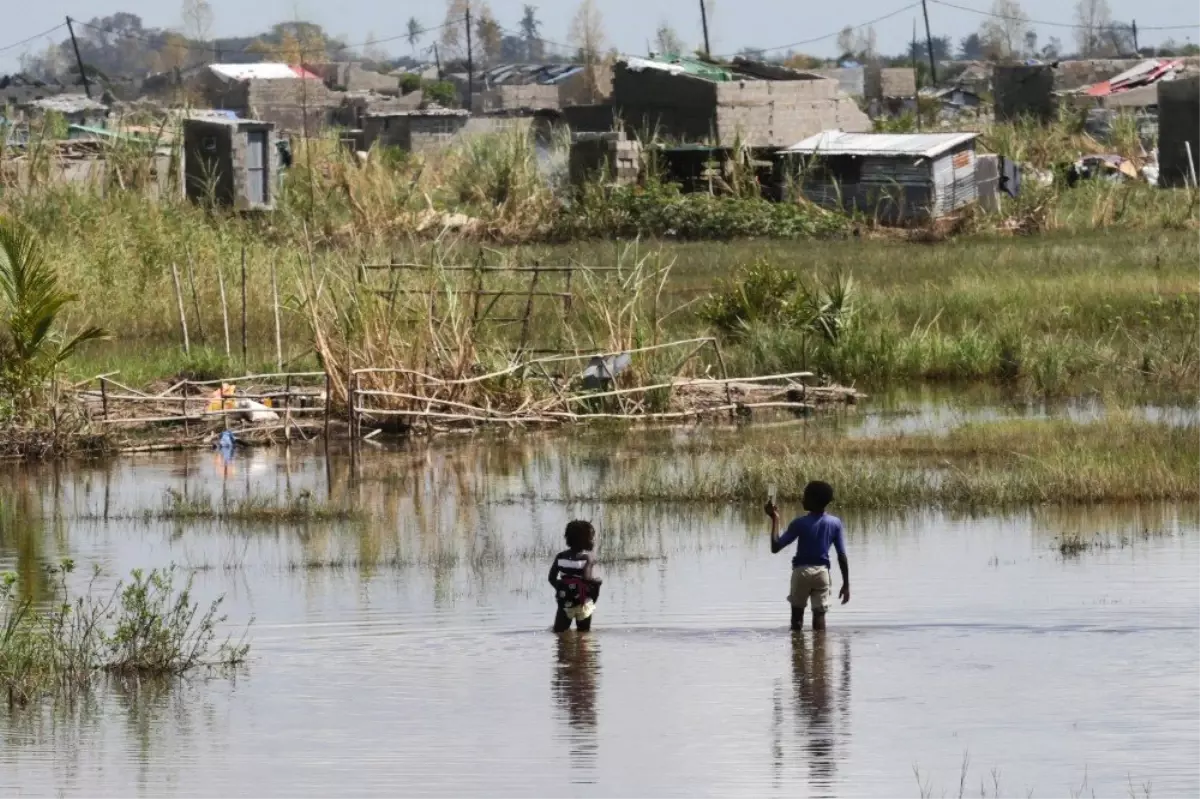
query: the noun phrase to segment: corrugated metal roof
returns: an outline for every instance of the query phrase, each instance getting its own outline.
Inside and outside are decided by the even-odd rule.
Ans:
[[[895,134],[849,133],[833,130],[819,133],[787,148],[782,152],[833,155],[866,155],[934,157],[976,138],[978,133],[920,134]]]
[[[300,67],[295,67],[284,63],[268,62],[261,63],[232,64],[220,63],[212,64],[208,67],[215,73],[227,79],[234,80],[261,79],[282,79],[297,78],[320,79],[318,76]]]

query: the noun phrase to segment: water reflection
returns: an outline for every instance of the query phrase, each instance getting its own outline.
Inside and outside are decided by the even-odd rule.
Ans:
[[[571,781],[575,783],[590,784],[595,782],[595,770],[598,751],[597,722],[597,699],[599,672],[599,645],[595,636],[573,632],[556,635],[555,656],[552,672],[552,692],[557,714],[563,718],[566,728],[564,737],[569,747]]]
[[[830,675],[829,637],[826,632],[807,632],[792,633],[792,678],[798,735],[804,741],[803,750],[807,754],[809,781],[814,796],[836,796],[838,754],[837,741],[847,737],[850,684],[850,638],[845,635],[840,636],[839,661],[835,675]]]

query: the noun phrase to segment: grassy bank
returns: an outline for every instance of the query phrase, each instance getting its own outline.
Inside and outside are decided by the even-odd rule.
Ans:
[[[1196,243],[1193,233],[1117,230],[1079,236],[1063,233],[1034,237],[974,237],[936,245],[872,240],[799,243],[767,240],[715,243],[578,244],[482,254],[490,262],[513,260],[612,266],[653,255],[657,268],[671,267],[656,300],[657,332],[651,329],[651,308],[643,306],[637,338],[645,342],[709,334],[713,328],[699,313],[706,295],[740,284],[739,270],[763,261],[813,284],[838,273],[853,278],[853,311],[835,345],[771,319],[756,319],[724,336],[729,369],[735,374],[776,373],[806,369],[877,392],[900,381],[990,381],[1031,392],[1051,394],[1093,391],[1191,397],[1200,374],[1197,334],[1200,303],[1195,276]],[[132,295],[93,283],[98,300],[83,302],[74,323],[97,322],[120,331],[123,317],[131,321],[118,341],[94,345],[73,368],[77,377],[117,370],[134,385],[182,372],[210,378],[242,370],[235,305],[232,360],[225,357],[218,285],[197,274],[201,324],[187,302],[193,342],[203,327],[206,344],[184,358],[178,343],[178,314],[171,288],[164,286],[136,297],[157,313],[131,309]],[[579,302],[564,322],[561,304],[544,300],[534,306],[538,344],[607,348],[603,327]],[[258,262],[250,280],[249,369],[272,370],[273,342],[269,268]],[[285,360],[298,368],[315,367],[310,331],[295,299],[306,272],[281,268]],[[448,263],[473,262],[480,250],[460,245],[404,251],[399,258],[435,258]],[[484,326],[471,337],[481,352],[512,342],[520,326]],[[487,285],[519,292],[497,308],[497,315],[521,315],[528,278]],[[596,277],[594,305],[627,299],[619,287]],[[354,268],[344,256],[323,255],[329,275],[344,275]],[[394,285],[372,275],[376,286],[429,287],[430,277],[403,276]],[[440,292],[451,286],[469,293],[472,277],[435,277]],[[398,304],[406,316],[426,314],[427,298]],[[236,284],[236,258],[225,283]],[[470,307],[470,297],[459,294],[458,305]],[[573,292],[587,293],[577,278]]]
[[[599,498],[611,502],[671,501],[676,502],[718,502],[762,500],[773,483],[784,500],[797,502],[807,481],[821,478],[836,485],[840,507],[867,508],[939,507],[950,508],[995,508],[1043,503],[1063,504],[1197,499],[1200,495],[1200,442],[1195,425],[1174,427],[1115,412],[1098,421],[1084,423],[1061,420],[1025,420],[961,425],[944,434],[928,433],[859,439],[836,434],[750,435],[743,447],[696,448],[663,456],[629,451],[627,464],[616,479],[598,488]]]
[[[672,268],[662,289],[641,292],[638,322],[622,333],[639,342],[703,334],[711,329],[695,301],[759,259],[815,282],[835,271],[854,277],[855,311],[836,342],[821,345],[809,334],[766,320],[726,335],[733,370],[744,373],[813,369],[826,377],[876,388],[899,380],[998,380],[1041,393],[1144,387],[1180,392],[1197,381],[1196,317],[1200,306],[1195,283],[1197,192],[1095,182],[1073,189],[1032,186],[999,217],[967,213],[949,228],[885,232],[868,222],[804,205],[771,203],[748,196],[683,195],[657,183],[615,190],[593,185],[572,196],[529,137],[506,135],[470,142],[428,159],[373,156],[365,165],[345,156],[328,140],[303,145],[281,193],[279,210],[269,216],[239,217],[129,191],[87,192],[58,187],[0,194],[0,211],[36,229],[64,285],[82,298],[65,312],[67,330],[95,323],[114,333],[113,343],[90,345],[72,371],[78,377],[119,369],[126,382],[140,384],[182,373],[208,377],[274,365],[275,302],[279,302],[285,366],[314,367],[313,292],[336,293],[343,305],[329,322],[351,348],[362,316],[352,307],[363,292],[361,264],[401,260],[437,264],[571,263],[629,267],[648,254]],[[596,277],[592,301],[576,304],[565,320],[557,304],[537,303],[533,326],[553,346],[607,347],[613,338],[600,322],[628,299],[625,286]],[[1082,142],[1064,123],[1041,132],[996,127],[984,140],[999,148],[1020,146],[1034,163],[1046,167]],[[374,288],[428,291],[431,285],[463,308],[471,276],[395,276],[367,274]],[[511,350],[517,326],[470,330],[475,352]],[[415,316],[415,328],[429,327],[427,301],[387,303],[388,314]],[[193,354],[179,355],[181,302],[187,321]],[[497,307],[497,315],[521,314],[523,297],[513,295]],[[240,358],[244,256],[247,363]],[[414,326],[389,324],[386,334],[412,340]],[[489,288],[524,292],[528,281],[512,279]],[[642,244],[614,244],[612,239],[637,236]]]

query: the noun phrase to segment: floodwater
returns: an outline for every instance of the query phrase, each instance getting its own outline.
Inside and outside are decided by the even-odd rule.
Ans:
[[[210,453],[128,458],[98,466],[24,469],[0,473],[0,492],[35,510],[0,526],[0,569],[19,569],[29,592],[49,592],[36,578],[40,566],[71,556],[85,574],[98,563],[110,582],[133,568],[176,564],[193,572],[199,600],[223,594],[231,631],[253,617],[251,661],[235,675],[189,679],[173,685],[109,686],[71,709],[0,711],[0,794],[113,796],[610,795],[883,796],[958,795],[964,760],[968,793],[1034,796],[1200,794],[1200,511],[1185,505],[1034,510],[1001,516],[844,514],[853,578],[853,602],[833,610],[826,634],[787,632],[787,558],[769,554],[764,520],[758,508],[587,504],[567,502],[621,469],[622,434],[599,431],[567,437],[531,436],[364,452],[358,463],[305,450],[242,452],[229,463]],[[141,511],[161,507],[167,490],[216,500],[277,495],[352,502],[372,513],[368,521],[297,525],[147,521]],[[545,574],[567,519],[593,518],[606,582],[591,635],[549,633],[554,606]],[[1064,532],[1096,537],[1107,545],[1064,561],[1054,543]],[[658,437],[666,453],[682,433],[633,433]]]

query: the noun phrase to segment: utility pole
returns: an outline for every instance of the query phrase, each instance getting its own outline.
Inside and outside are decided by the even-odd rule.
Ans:
[[[918,60],[917,37],[917,23],[914,17],[913,22],[911,52],[911,58],[912,68],[914,75],[914,85],[917,91],[916,126],[918,132],[921,132],[921,121],[920,104]]]
[[[1138,30],[1136,22],[1136,19],[1134,19],[1131,26],[1132,30],[1132,34],[1135,54],[1139,54],[1140,50],[1138,40]]]
[[[437,72],[437,77],[439,81],[443,79],[443,72],[437,43],[433,43],[433,50]]]
[[[86,96],[91,100],[92,95],[89,81],[81,57],[73,27],[73,21],[71,17],[67,15],[66,19],[73,47],[84,88]]]
[[[468,2],[465,13],[466,36],[467,48],[467,63],[468,81],[467,106],[468,112],[473,111],[473,91],[474,87],[472,39],[470,6]]]
[[[935,58],[932,42],[927,5],[927,0],[922,0],[922,7],[924,18],[928,53],[931,72],[931,81],[930,85],[936,87],[937,83],[937,78]]]
[[[710,47],[706,8],[706,0],[699,0],[702,25],[704,44],[704,52],[706,57],[710,57]]]

